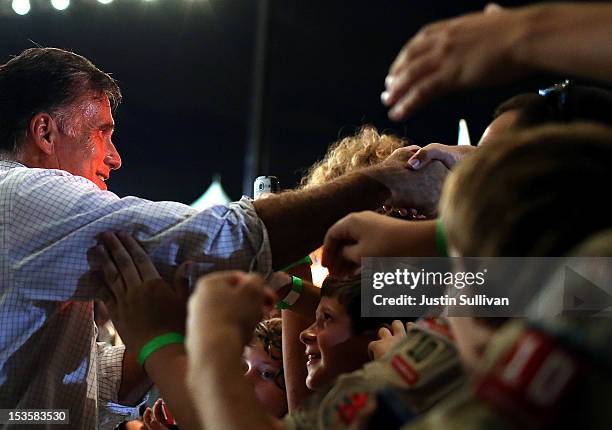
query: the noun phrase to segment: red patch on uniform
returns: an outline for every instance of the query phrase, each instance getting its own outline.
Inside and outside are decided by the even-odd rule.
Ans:
[[[511,420],[541,426],[548,426],[561,415],[563,402],[575,384],[581,371],[581,364],[575,356],[552,338],[534,331],[527,331],[514,345],[510,350],[477,385],[477,394],[480,399]]]
[[[425,317],[417,320],[417,325],[432,332],[442,335],[446,339],[453,340],[454,338],[451,330],[449,325],[443,320],[439,318],[429,317]]]
[[[345,400],[338,408],[338,418],[346,425],[351,424],[357,415],[359,411],[365,407],[369,398],[368,393],[356,393],[345,399]]]
[[[414,385],[419,379],[419,375],[416,370],[413,369],[411,365],[407,362],[399,355],[395,355],[391,361],[391,365],[393,368],[402,378],[408,385]]]

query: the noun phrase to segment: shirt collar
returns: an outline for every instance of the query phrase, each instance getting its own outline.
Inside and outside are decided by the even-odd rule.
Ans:
[[[26,167],[26,166],[16,161],[10,160],[6,160],[0,159],[0,167],[1,169],[6,170],[18,167]]]

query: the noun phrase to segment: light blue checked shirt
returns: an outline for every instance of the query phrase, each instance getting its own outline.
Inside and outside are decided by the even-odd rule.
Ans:
[[[266,229],[254,210],[251,200],[245,198],[228,206],[218,206],[199,212],[188,206],[172,202],[154,202],[134,197],[120,198],[111,192],[99,190],[90,180],[59,170],[29,168],[12,161],[0,160],[0,408],[53,408],[70,410],[70,428],[110,428],[132,412],[114,413],[120,384],[123,347],[104,348],[96,344],[91,301],[100,297],[100,287],[93,283],[88,275],[87,250],[96,244],[96,235],[107,230],[130,232],[135,235],[145,248],[164,277],[169,279],[178,265],[187,259],[195,261],[193,276],[211,271],[230,269],[253,270],[268,274],[271,270],[271,255]]]

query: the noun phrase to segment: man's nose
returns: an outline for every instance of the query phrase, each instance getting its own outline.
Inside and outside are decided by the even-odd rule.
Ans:
[[[113,143],[110,143],[107,154],[104,161],[109,166],[111,170],[116,170],[120,168],[122,164],[122,161],[120,156]]]

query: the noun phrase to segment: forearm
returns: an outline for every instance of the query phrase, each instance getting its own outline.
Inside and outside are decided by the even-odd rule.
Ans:
[[[299,338],[300,333],[314,322],[314,315],[320,296],[320,289],[312,284],[312,279],[310,266],[302,265],[288,271],[288,273],[302,278],[304,289],[299,299],[289,310],[282,310],[282,347],[285,388],[289,412],[297,408],[305,398],[312,393],[306,386],[305,382],[307,374],[305,349]]]
[[[303,344],[299,341],[299,336],[302,331],[312,324],[314,320],[314,314],[309,318],[298,314],[290,310],[284,310],[282,313],[282,339],[283,361],[286,391],[289,413],[299,407],[303,400],[311,394],[310,390],[306,387],[305,382],[307,374],[305,348]]]
[[[136,360],[136,355],[128,350],[126,350],[123,356],[122,367],[122,375],[121,382],[118,393],[118,402],[123,405],[130,406],[134,406],[141,402],[146,393],[150,390],[152,383]]]
[[[436,244],[436,220],[426,220],[424,221],[410,221],[410,228],[398,229],[396,238],[393,242],[398,243],[398,250],[392,255],[397,256],[424,257],[432,257],[439,256]]]
[[[380,207],[390,195],[389,191],[382,183],[367,175],[357,173],[347,175],[328,184],[305,191],[290,191],[254,202],[255,209],[266,226],[271,246],[274,265],[276,269],[283,267],[300,258],[321,245],[326,231],[336,221],[351,212]]]
[[[198,415],[196,409],[199,405],[194,404],[190,396],[186,386],[187,364],[187,356],[183,344],[173,344],[159,349],[150,356],[145,363],[145,367],[148,373],[155,383],[159,390],[163,399],[169,406],[170,410],[176,419],[181,429],[188,430],[197,430],[203,428],[199,422]]]
[[[538,5],[517,9],[511,12],[520,16],[520,40],[515,44],[514,55],[516,63],[534,69],[549,70],[564,74],[579,76],[612,82],[612,58],[610,54],[612,35],[612,5],[600,3],[577,4],[573,3],[555,3]]]
[[[231,328],[218,328],[215,332],[206,334],[205,338],[200,340],[203,344],[200,349],[200,357],[191,357],[188,382],[194,400],[197,405],[201,422],[204,428],[219,430],[241,430],[246,429],[259,430],[282,429],[282,422],[266,414],[259,405],[252,387],[244,377],[240,359],[243,348],[239,330]]]

